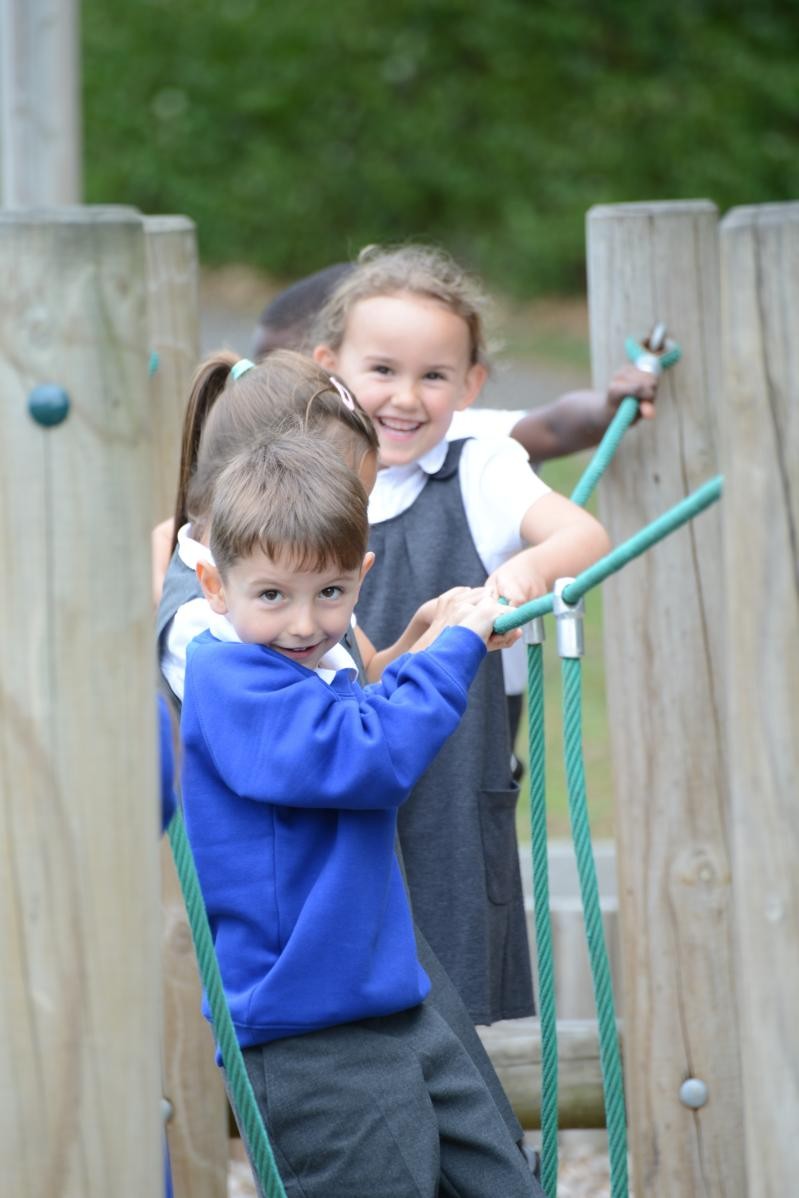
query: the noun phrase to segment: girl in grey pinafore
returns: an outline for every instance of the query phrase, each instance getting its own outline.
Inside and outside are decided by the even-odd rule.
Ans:
[[[399,835],[415,920],[461,995],[475,1024],[529,1015],[534,1011],[529,951],[515,827],[515,812],[518,790],[510,775],[510,743],[501,661],[499,652],[487,656],[471,689],[468,707],[463,719],[399,812]],[[429,478],[413,504],[399,515],[372,526],[369,545],[376,555],[375,565],[364,581],[356,610],[357,620],[378,649],[396,640],[421,603],[457,585],[482,586],[488,576],[472,540],[462,500],[458,466],[465,441],[452,441],[442,468]]]

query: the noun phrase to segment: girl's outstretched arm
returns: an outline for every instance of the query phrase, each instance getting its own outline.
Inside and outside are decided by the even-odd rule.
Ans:
[[[514,605],[519,605],[549,592],[559,577],[575,576],[607,553],[610,548],[610,540],[602,525],[590,514],[567,498],[551,491],[537,500],[526,512],[521,523],[521,537],[531,545],[506,561],[489,576],[487,586]]]

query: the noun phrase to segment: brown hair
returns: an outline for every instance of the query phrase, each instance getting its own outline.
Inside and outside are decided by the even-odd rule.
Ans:
[[[302,433],[297,433],[260,443],[237,455],[219,476],[214,491],[210,522],[210,544],[215,563],[223,577],[234,563],[259,549],[274,560],[287,553],[297,570],[322,570],[332,565],[348,571],[360,568],[367,549],[369,532],[366,491],[358,478],[329,444]]]
[[[437,246],[409,244],[392,247],[368,246],[361,251],[351,271],[343,277],[320,312],[314,330],[314,343],[328,345],[334,352],[341,347],[351,309],[359,301],[378,296],[408,293],[433,299],[463,319],[467,326],[470,342],[470,363],[484,362],[486,357],[484,324],[488,300],[479,282],[460,267],[447,252]]]
[[[293,351],[278,350],[234,379],[230,370],[238,358],[224,350],[203,361],[195,376],[185,418],[178,493],[175,514],[175,537],[180,527],[191,519],[195,537],[201,536],[203,521],[209,514],[215,481],[228,462],[245,448],[263,440],[265,436],[299,431],[324,438],[357,469],[365,454],[378,451],[378,437],[371,419],[352,397],[352,408],[344,401],[328,373],[311,360]]]

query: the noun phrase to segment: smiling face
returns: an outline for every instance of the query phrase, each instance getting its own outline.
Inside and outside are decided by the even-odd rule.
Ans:
[[[214,567],[204,566],[199,573],[205,595],[214,611],[227,615],[241,641],[264,645],[311,669],[315,669],[324,655],[340,640],[349,627],[361,583],[374,559],[374,554],[367,554],[360,569],[346,571],[336,564],[320,569],[298,570],[288,555],[273,559],[258,549],[234,563],[226,571],[224,581]]]
[[[485,380],[485,367],[471,362],[470,332],[464,319],[434,299],[404,292],[393,295],[380,295],[357,301],[350,311],[341,345],[336,351],[321,345],[314,353],[323,366],[340,374],[358,397],[359,404],[373,417],[380,440],[380,466],[404,465],[419,459],[445,437],[454,412],[468,407],[475,400]]]

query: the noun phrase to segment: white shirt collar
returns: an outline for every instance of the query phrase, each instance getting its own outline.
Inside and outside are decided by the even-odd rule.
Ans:
[[[405,465],[388,467],[378,472],[378,481],[383,475],[394,484],[401,484],[406,478],[410,478],[420,470],[427,475],[436,474],[444,463],[448,449],[448,442],[444,439],[434,446],[418,459]]]
[[[338,671],[344,670],[349,672],[351,681],[356,681],[358,673],[356,663],[348,651],[340,643],[333,646],[320,661],[315,671],[326,684],[330,684]],[[240,643],[240,639],[226,616],[218,613],[211,612],[208,626],[212,635],[218,640],[226,642]]]
[[[178,553],[181,560],[189,569],[195,570],[199,561],[214,566],[213,557],[209,548],[191,537],[191,524],[187,523],[180,528],[177,535],[177,541]]]

